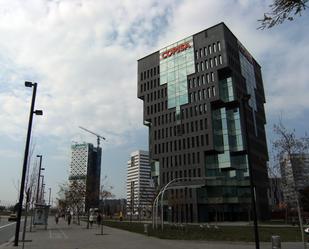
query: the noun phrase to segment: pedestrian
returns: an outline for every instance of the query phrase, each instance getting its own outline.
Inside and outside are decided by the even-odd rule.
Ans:
[[[89,217],[90,228],[91,227],[92,229],[93,220],[94,222],[94,217],[92,213],[91,213]]]
[[[57,212],[55,215],[55,221],[57,225],[59,221],[59,214]]]
[[[99,227],[102,221],[102,217],[101,213],[98,213],[97,218],[97,224]]]
[[[67,220],[69,227],[71,223],[71,219],[72,217],[70,212],[67,216]]]

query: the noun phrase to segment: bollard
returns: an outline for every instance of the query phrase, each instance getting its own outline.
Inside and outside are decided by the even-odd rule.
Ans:
[[[272,245],[272,249],[281,249],[281,241],[280,236],[274,235],[271,237]]]
[[[148,224],[144,224],[144,233],[148,234]]]

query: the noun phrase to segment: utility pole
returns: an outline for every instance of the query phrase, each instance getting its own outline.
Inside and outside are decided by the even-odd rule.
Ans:
[[[28,124],[27,136],[26,141],[24,156],[22,172],[21,184],[20,189],[19,198],[18,209],[16,226],[15,235],[14,246],[18,246],[19,236],[21,218],[24,195],[25,180],[27,169],[27,165],[29,152],[29,148],[31,136],[32,124],[33,118],[33,114],[39,115],[43,115],[43,111],[42,110],[38,110],[34,111],[36,94],[37,87],[37,83],[34,83],[26,81],[25,84],[26,87],[33,87],[32,99],[31,103],[29,119]]]

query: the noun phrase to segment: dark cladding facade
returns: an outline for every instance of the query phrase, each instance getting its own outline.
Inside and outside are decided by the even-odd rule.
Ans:
[[[165,203],[164,214],[165,219],[175,222],[189,222],[219,220],[247,220],[250,213],[250,186],[247,147],[247,140],[249,139],[254,185],[255,185],[258,214],[260,219],[268,219],[268,202],[267,197],[268,179],[266,163],[268,159],[265,131],[264,126],[266,122],[264,108],[265,98],[260,66],[226,26],[224,22],[182,40],[145,57],[138,61],[138,97],[144,101],[144,124],[149,127],[149,149],[152,168],[152,175],[159,189],[175,178],[183,178],[167,192]],[[246,105],[242,100],[248,93],[251,97]],[[245,136],[245,124],[250,137]]]

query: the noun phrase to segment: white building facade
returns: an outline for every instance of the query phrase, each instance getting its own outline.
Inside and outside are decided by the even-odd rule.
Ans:
[[[139,150],[131,153],[130,159],[127,163],[127,179],[126,183],[127,195],[127,215],[139,215],[139,217],[146,217],[150,216],[151,212],[152,203],[154,199],[155,195],[155,189],[151,179],[151,169],[149,159],[149,153],[150,152],[146,151]]]

